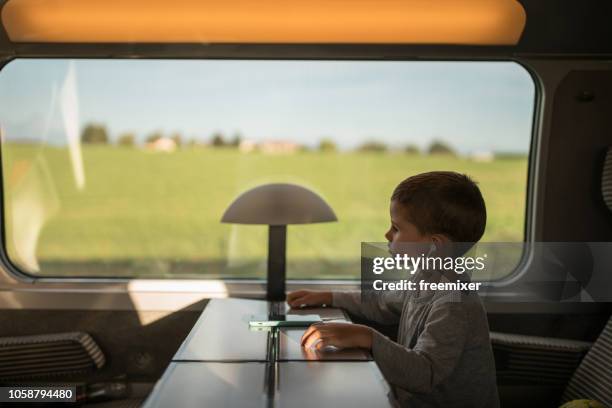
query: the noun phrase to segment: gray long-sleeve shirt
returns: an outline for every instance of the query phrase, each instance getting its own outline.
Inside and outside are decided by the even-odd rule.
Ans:
[[[489,330],[485,310],[477,293],[473,291],[392,291],[378,292],[362,301],[360,292],[333,292],[333,305],[363,318],[385,324],[399,324],[398,341],[394,342],[375,330],[372,342],[372,354],[386,379],[393,387],[401,407],[441,407],[498,408],[499,404],[493,355],[489,337]],[[427,282],[454,282],[458,279],[464,280],[469,278],[452,273],[448,276],[439,272],[420,272],[413,278],[417,282],[422,279]]]

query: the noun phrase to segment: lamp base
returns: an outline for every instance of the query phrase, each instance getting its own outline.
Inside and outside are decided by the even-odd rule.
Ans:
[[[286,297],[285,291],[286,287],[286,235],[287,225],[269,225],[268,255],[267,282],[267,299],[271,301],[284,301]]]

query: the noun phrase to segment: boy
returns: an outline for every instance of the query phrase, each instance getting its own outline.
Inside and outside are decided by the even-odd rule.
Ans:
[[[291,307],[315,306],[325,304],[342,308],[355,315],[384,324],[399,324],[397,343],[368,326],[354,324],[330,323],[313,325],[303,334],[302,343],[303,347],[321,349],[331,346],[339,348],[359,347],[369,349],[388,382],[392,385],[401,406],[413,408],[422,407],[449,407],[492,408],[499,407],[494,361],[490,341],[486,313],[477,293],[473,291],[454,291],[426,290],[377,292],[374,302],[361,302],[359,292],[338,292],[299,290],[288,294],[287,301]],[[453,172],[438,171],[415,175],[401,182],[393,192],[390,205],[391,227],[385,234],[391,253],[397,252],[402,243],[414,243],[430,248],[429,256],[438,255],[444,247],[457,243],[468,243],[458,255],[462,254],[483,236],[486,220],[486,208],[480,191],[470,177]],[[452,282],[469,279],[466,274],[460,275],[452,271],[419,271],[414,275],[415,281],[438,282]]]

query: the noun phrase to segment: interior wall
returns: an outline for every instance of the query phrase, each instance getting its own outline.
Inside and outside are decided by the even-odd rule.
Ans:
[[[612,240],[612,213],[604,204],[601,192],[601,175],[604,157],[608,148],[612,146],[612,70],[577,70],[571,72],[562,80],[555,93],[552,113],[551,134],[546,157],[548,175],[543,192],[542,241],[595,242]]]

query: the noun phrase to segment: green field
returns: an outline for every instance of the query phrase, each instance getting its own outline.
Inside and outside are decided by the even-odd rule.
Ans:
[[[488,206],[488,223],[484,241],[521,241],[523,237],[527,170],[527,158],[497,159],[491,162],[474,162],[466,159],[442,156],[423,156],[398,153],[334,153],[304,152],[286,155],[268,155],[260,153],[242,153],[230,148],[192,148],[170,153],[149,152],[138,149],[107,146],[83,146],[85,188],[77,189],[69,154],[65,148],[5,143],[2,153],[5,189],[4,204],[7,217],[7,247],[12,260],[26,268],[23,258],[27,245],[33,245],[43,275],[71,274],[120,276],[133,275],[156,277],[201,277],[206,276],[259,277],[265,275],[266,227],[225,225],[218,222],[224,210],[240,192],[262,183],[289,182],[305,185],[320,193],[337,213],[338,223],[292,226],[288,230],[289,277],[356,277],[359,273],[360,241],[383,241],[388,224],[389,197],[395,185],[407,176],[428,170],[453,170],[469,174],[479,183]]]

